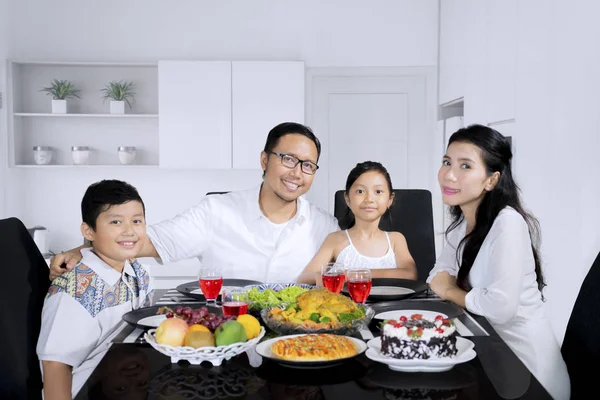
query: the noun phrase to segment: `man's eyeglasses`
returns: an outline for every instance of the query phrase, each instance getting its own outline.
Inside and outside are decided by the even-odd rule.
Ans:
[[[278,156],[281,158],[281,163],[286,167],[292,169],[296,167],[301,162],[301,169],[303,173],[311,175],[315,174],[319,166],[311,161],[301,160],[296,157],[292,155],[275,152],[271,153]]]

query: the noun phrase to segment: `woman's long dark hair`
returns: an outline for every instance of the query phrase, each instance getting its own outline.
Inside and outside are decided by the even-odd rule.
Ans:
[[[455,142],[473,144],[481,150],[483,162],[490,177],[495,171],[500,173],[499,179],[493,190],[485,192],[484,196],[476,211],[476,217],[474,229],[462,239],[457,249],[457,262],[460,266],[457,278],[457,283],[460,288],[469,291],[471,287],[468,277],[475,259],[481,247],[497,216],[505,207],[510,206],[522,216],[528,225],[535,265],[536,279],[540,293],[545,285],[541,269],[541,262],[538,249],[540,236],[539,222],[533,215],[525,211],[520,198],[520,190],[513,177],[511,167],[512,153],[509,141],[497,131],[486,126],[474,124],[458,130],[450,137],[448,146]],[[450,213],[453,218],[452,222],[446,231],[446,236],[463,221],[464,217],[460,206],[450,206]],[[463,248],[461,261],[459,256],[461,247]]]
[[[385,177],[390,195],[391,196],[393,195],[392,182],[389,174],[386,168],[380,162],[366,161],[365,162],[359,163],[351,170],[347,178],[345,190],[345,194],[348,195],[353,184],[362,174],[373,171],[381,173]],[[349,206],[345,215],[340,219],[339,223],[340,229],[348,229],[355,225],[355,217]],[[389,218],[391,223],[391,205],[381,218]]]

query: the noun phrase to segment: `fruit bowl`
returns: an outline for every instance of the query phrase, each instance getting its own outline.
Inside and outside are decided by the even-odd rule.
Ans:
[[[366,328],[372,319],[375,313],[373,309],[368,305],[364,305],[365,315],[361,318],[346,322],[334,322],[311,324],[299,323],[288,321],[280,321],[269,316],[269,312],[275,307],[270,307],[266,308],[261,311],[261,317],[266,326],[273,331],[279,334],[284,335],[315,333],[325,333],[343,335],[351,335],[358,332],[362,329]],[[285,308],[287,304],[277,306]]]
[[[157,344],[155,337],[156,329],[151,329],[144,335],[144,339],[156,350],[165,355],[170,357],[172,363],[176,363],[181,360],[186,360],[193,365],[198,365],[205,361],[211,362],[213,366],[220,366],[223,360],[228,360],[235,356],[239,355],[256,346],[265,334],[265,330],[263,326],[258,336],[245,342],[237,343],[225,346],[211,346],[196,348],[185,346],[174,346],[163,344]]]

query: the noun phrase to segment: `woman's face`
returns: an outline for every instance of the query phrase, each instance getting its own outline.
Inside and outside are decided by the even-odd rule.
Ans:
[[[448,148],[446,153],[443,158],[441,166],[438,173],[438,180],[442,194],[444,204],[451,206],[458,206],[462,208],[470,206],[477,207],[484,196],[486,191],[492,190],[495,182],[494,175],[488,175],[482,156],[480,148],[470,143],[460,142],[453,142]]]

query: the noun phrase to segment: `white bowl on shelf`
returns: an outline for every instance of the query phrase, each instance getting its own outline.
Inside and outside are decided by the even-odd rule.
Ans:
[[[155,337],[156,329],[151,329],[144,334],[144,339],[156,350],[165,355],[170,357],[172,363],[176,363],[181,360],[186,360],[193,365],[198,365],[205,361],[211,362],[213,366],[220,366],[223,360],[228,360],[255,347],[265,334],[265,328],[261,326],[261,331],[257,337],[242,343],[235,343],[227,346],[223,346],[194,348],[186,346],[174,346],[157,343]]]
[[[88,164],[89,160],[89,147],[87,146],[73,146],[71,147],[72,157],[73,163],[76,165],[83,165]]]

